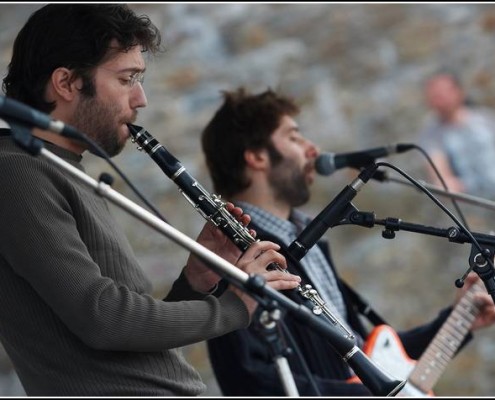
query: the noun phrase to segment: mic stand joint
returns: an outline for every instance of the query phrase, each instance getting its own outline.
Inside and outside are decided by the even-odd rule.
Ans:
[[[285,344],[281,337],[278,324],[277,323],[281,320],[282,314],[277,305],[277,301],[262,301],[255,313],[253,320],[256,330],[268,345],[274,363],[285,391],[288,396],[300,396],[292,374],[286,357],[292,354],[292,349]]]
[[[492,297],[495,304],[495,271],[487,260],[488,258],[493,259],[495,246],[489,246],[483,249],[483,255],[473,244],[472,246],[469,260],[470,268],[466,272],[461,279],[456,281],[456,286],[462,287],[465,279],[471,270],[477,273],[484,283],[487,291]]]

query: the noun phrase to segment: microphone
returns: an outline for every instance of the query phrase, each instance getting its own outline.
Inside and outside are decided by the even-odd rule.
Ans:
[[[321,237],[325,233],[327,229],[338,224],[350,211],[356,211],[351,201],[364,184],[371,178],[378,168],[377,164],[372,164],[365,167],[353,182],[345,187],[332,201],[325,209],[318,214],[291,244],[288,249],[289,254],[299,260],[306,254],[309,250]]]
[[[0,118],[4,119],[7,123],[11,122],[12,123],[26,125],[30,127],[35,127],[61,134],[63,136],[81,140],[82,134],[75,128],[69,125],[65,124],[61,121],[52,119],[49,115],[41,112],[16,100],[4,96],[0,96]]]
[[[323,153],[318,156],[315,161],[315,168],[317,173],[321,175],[327,176],[333,173],[335,170],[346,167],[353,167],[359,169],[373,163],[375,159],[385,157],[392,154],[405,152],[416,147],[414,144],[399,144],[382,147],[379,147],[361,151],[337,154],[333,153]]]

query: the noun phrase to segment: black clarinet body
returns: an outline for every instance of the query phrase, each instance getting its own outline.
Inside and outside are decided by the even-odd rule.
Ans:
[[[178,186],[180,191],[193,207],[206,219],[213,223],[243,251],[247,250],[251,244],[256,241],[247,228],[242,224],[225,208],[225,204],[220,197],[208,192],[190,175],[179,161],[145,129],[136,125],[128,124],[133,142],[138,143],[138,150],[145,150],[148,154],[174,183]],[[368,387],[373,394],[379,396],[395,396],[407,382],[395,380],[373,363],[371,359],[355,344],[355,336],[332,314],[316,291],[309,285],[296,289],[301,296],[313,305],[308,307],[312,310],[313,314],[327,316],[326,321],[338,330],[334,341],[330,344],[342,357],[354,371],[364,385]],[[282,269],[277,264],[272,264],[267,268]]]
[[[221,229],[243,252],[256,241],[246,228],[225,209],[225,203],[221,200],[219,196],[213,195],[208,192],[191,176],[180,162],[163,146],[150,134],[141,127],[134,125],[128,125],[134,141],[139,145],[138,149],[146,151],[171,180],[176,183],[180,191],[193,207],[205,218]]]

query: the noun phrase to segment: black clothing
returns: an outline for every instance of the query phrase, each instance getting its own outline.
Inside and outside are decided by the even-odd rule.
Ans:
[[[251,325],[246,329],[239,330],[208,341],[207,345],[212,366],[223,395],[228,396],[282,396],[286,395],[270,351],[270,347],[258,333],[256,314]],[[312,373],[321,395],[326,396],[369,396],[373,395],[366,386],[358,383],[348,383],[345,381],[353,375],[348,363],[342,360],[342,356],[319,333],[300,323],[290,315],[286,315],[283,319]],[[399,332],[399,336],[410,357],[417,360],[448,316],[450,307],[441,312],[437,318],[430,323],[406,332]],[[300,396],[317,396],[311,385],[298,358],[294,354],[287,357]],[[349,293],[339,277],[338,283],[344,297],[348,316],[347,322],[356,333],[365,339],[368,333],[359,317],[355,305],[351,303]],[[275,237],[257,227],[254,221],[249,226],[256,230],[258,239],[271,241],[282,245],[282,254],[288,249]],[[289,271],[302,277],[302,282],[311,284],[299,263],[291,261],[287,256]],[[321,241],[317,244],[323,250],[331,268],[338,277],[332,261],[327,241]],[[303,298],[292,290],[285,293],[296,302],[301,303]]]

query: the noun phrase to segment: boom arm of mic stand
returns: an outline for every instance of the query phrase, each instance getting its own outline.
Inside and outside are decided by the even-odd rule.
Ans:
[[[489,257],[493,259],[495,252],[495,236],[475,232],[471,232],[472,235],[480,245],[484,245],[486,247],[481,254],[479,250],[473,243],[470,237],[456,227],[452,227],[445,229],[405,222],[397,218],[376,219],[374,212],[365,212],[357,211],[350,214],[346,220],[339,223],[339,225],[346,225],[351,224],[370,228],[375,225],[383,225],[385,229],[382,234],[385,238],[391,239],[395,237],[395,231],[402,230],[447,238],[450,242],[457,243],[471,243],[471,250],[469,258],[470,269],[477,273],[483,281],[488,292],[495,303],[495,271],[485,259]]]

